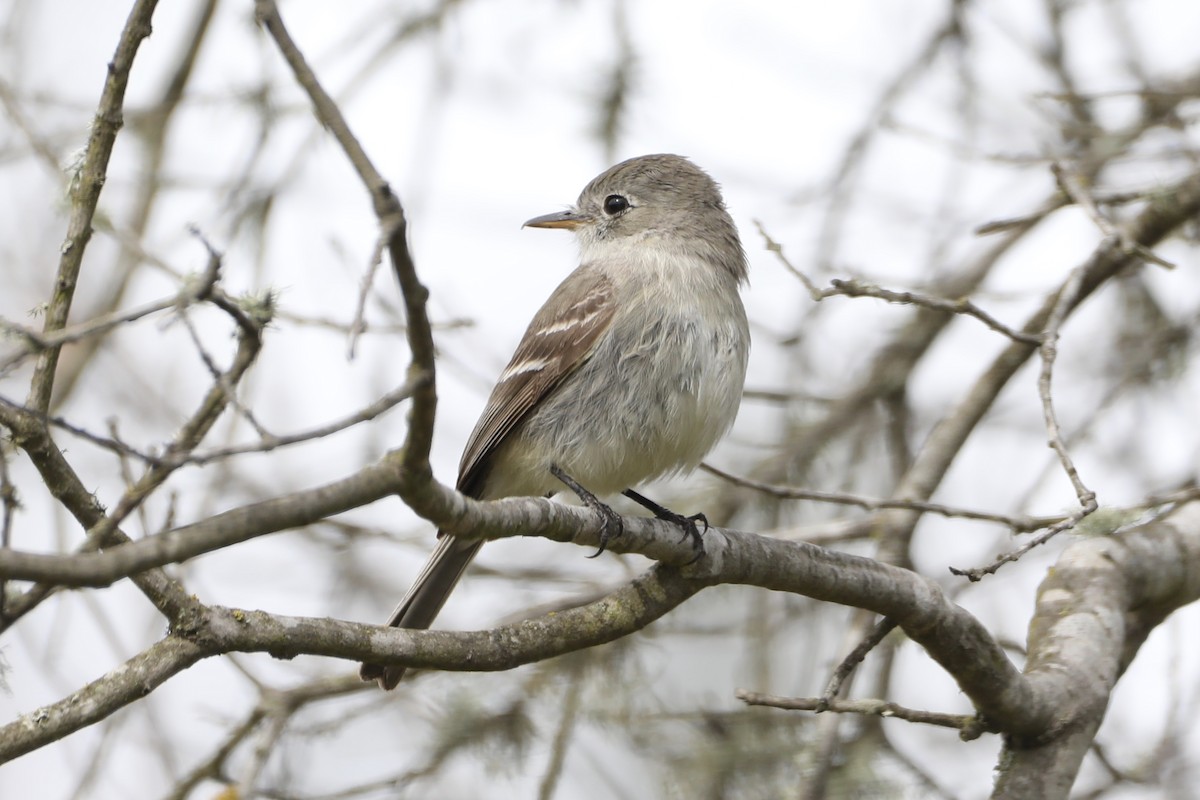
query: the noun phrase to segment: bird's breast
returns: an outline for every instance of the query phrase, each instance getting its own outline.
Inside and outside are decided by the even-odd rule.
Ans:
[[[643,291],[626,297],[611,326],[586,362],[560,386],[522,426],[519,434],[529,453],[539,455],[527,465],[532,475],[554,462],[598,495],[612,494],[650,480],[694,468],[732,424],[738,408],[746,370],[749,340],[744,311],[735,289],[718,293],[680,292],[677,284],[672,291]],[[551,478],[547,491],[556,489]]]

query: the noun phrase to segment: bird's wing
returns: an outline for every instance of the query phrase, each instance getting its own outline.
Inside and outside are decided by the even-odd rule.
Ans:
[[[546,397],[589,357],[601,337],[610,327],[616,311],[616,299],[613,285],[601,271],[585,265],[577,269],[563,281],[533,318],[507,367],[502,373],[474,430],[469,438],[460,463],[458,489],[468,495],[477,495],[481,490],[489,468],[489,457],[509,433]]]

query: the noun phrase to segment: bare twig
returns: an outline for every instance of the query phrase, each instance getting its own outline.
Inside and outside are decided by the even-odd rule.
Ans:
[[[127,311],[105,314],[74,326],[65,327],[49,333],[41,333],[15,323],[0,319],[0,331],[25,340],[24,349],[0,363],[0,374],[7,372],[31,354],[101,334],[125,323],[132,322],[147,316],[177,307],[183,302],[195,301],[195,292],[190,286],[180,294]]]
[[[370,404],[339,419],[322,425],[293,433],[280,435],[268,434],[258,441],[198,451],[158,453],[139,449],[113,436],[103,436],[76,425],[61,417],[54,416],[42,417],[47,424],[123,457],[130,457],[152,466],[177,467],[190,464],[202,465],[239,455],[265,452],[326,437],[379,417],[413,395],[414,387],[412,383],[406,383],[385,394]],[[0,404],[18,413],[33,414],[30,410],[0,396]]]
[[[1041,341],[1037,335],[1017,331],[996,319],[965,297],[951,299],[907,291],[893,291],[856,280],[832,279],[830,288],[820,289],[805,273],[794,266],[784,253],[781,245],[770,236],[759,221],[754,222],[765,243],[766,249],[775,254],[780,263],[804,285],[813,301],[820,302],[832,296],[861,297],[871,297],[899,304],[921,306],[940,311],[974,317],[991,329],[1013,340],[1035,345]]]
[[[428,290],[420,283],[406,238],[407,224],[403,206],[371,161],[353,133],[337,105],[321,85],[284,25],[274,0],[257,0],[255,7],[257,19],[273,38],[297,81],[307,93],[319,120],[330,131],[344,151],[372,199],[374,210],[381,226],[381,240],[385,241],[403,294],[407,319],[407,336],[413,360],[409,368],[409,380],[421,383],[413,395],[407,439],[403,451],[403,470],[406,477],[415,480],[417,490],[432,480],[429,458],[436,407],[435,374],[435,351],[426,305]],[[403,497],[411,505],[417,498],[407,491]]]
[[[368,688],[356,675],[343,675],[319,678],[290,689],[280,690],[266,688],[247,675],[260,693],[260,701],[244,718],[230,729],[221,743],[207,758],[179,780],[164,800],[187,800],[196,787],[206,780],[218,780],[230,782],[228,762],[236,750],[245,743],[269,715],[290,716],[311,704],[362,692]],[[262,789],[258,787],[242,796],[256,796]]]
[[[1001,389],[1037,349],[1030,344],[1013,341],[998,355],[966,394],[962,402],[935,426],[896,492],[898,497],[928,497],[939,483],[968,436],[994,402]],[[1059,292],[1047,298],[1021,329],[1027,333],[1042,332],[1043,359],[1049,353],[1053,362],[1057,333],[1063,321],[1080,303],[1121,271],[1139,260],[1112,240],[1104,240]],[[1148,247],[1154,246],[1200,212],[1200,173],[1192,173],[1156,197],[1130,223],[1131,234],[1138,243]],[[1094,498],[1082,483],[1073,481],[1082,508],[1088,513]],[[917,522],[914,518],[900,521],[909,529]],[[1069,517],[1056,525],[1073,525]],[[1049,392],[1042,391],[1043,403]]]
[[[845,751],[846,730],[845,719],[838,714],[828,714],[817,720],[811,734],[812,740],[800,756],[799,771],[806,777],[798,800],[821,800],[828,796],[829,784],[834,774],[835,764],[840,762]],[[856,608],[851,614],[848,623],[839,635],[839,650],[849,647],[849,643],[861,641],[867,629],[873,628],[874,614]],[[856,675],[851,668],[844,675],[844,681],[837,686],[837,692],[848,692]],[[829,699],[837,700],[836,694]]]
[[[15,485],[11,481],[8,462],[9,447],[0,441],[0,552],[8,551],[12,542],[12,522],[15,511],[19,506],[19,499]],[[7,615],[7,587],[4,580],[0,580],[0,619],[4,619]]]
[[[560,706],[560,716],[551,745],[550,758],[538,787],[538,800],[552,800],[559,782],[571,739],[577,728],[577,722],[585,676],[577,669],[569,672],[567,676],[567,685],[564,691]]]
[[[1053,403],[1052,390],[1053,369],[1057,356],[1057,348],[1061,327],[1068,312],[1078,301],[1086,267],[1082,266],[1074,270],[1063,287],[1049,316],[1043,334],[1039,352],[1042,360],[1038,383],[1038,387],[1049,444],[1057,455],[1076,493],[1077,498],[1086,515],[1096,509],[1097,503],[1095,495],[1083,482],[1063,440]]]
[[[1127,228],[1110,220],[1099,208],[1096,200],[1084,185],[1080,173],[1058,161],[1051,164],[1051,170],[1059,185],[1072,200],[1081,207],[1101,232],[1106,236],[1116,238],[1126,252],[1138,255],[1151,262],[1169,269],[1174,269],[1175,265],[1161,257],[1132,239]]]
[[[968,578],[971,582],[977,582],[987,575],[995,573],[1000,567],[1017,561],[1030,551],[1046,543],[1064,531],[1072,529],[1082,520],[1096,509],[1092,499],[1093,507],[1089,509],[1085,507],[1056,523],[1018,548],[997,557],[994,561],[983,567],[965,569],[949,566],[950,572],[955,575]]]
[[[922,306],[941,311],[973,317],[991,329],[1015,341],[1036,345],[1040,341],[1038,336],[1016,330],[999,321],[966,298],[949,299],[908,291],[892,291],[856,280],[835,280],[831,281],[832,288],[822,291],[822,298],[834,296],[861,297],[871,297],[881,299],[891,303]]]
[[[879,644],[898,625],[895,621],[885,617],[877,622],[870,632],[841,662],[835,670],[820,699],[823,705],[815,710],[819,712],[826,710],[835,702],[846,680],[865,658],[867,654]]]
[[[799,698],[778,696],[737,689],[735,696],[748,705],[773,707],[786,710],[821,711],[827,710],[837,713],[849,713],[887,717],[964,731],[973,730],[977,722],[977,716],[950,714],[910,709],[888,701],[880,700],[863,700],[826,702],[824,698]]]
[[[107,174],[108,164],[117,135],[123,124],[122,106],[133,62],[141,43],[151,32],[151,19],[158,0],[136,0],[127,19],[109,68],[85,152],[71,194],[71,213],[51,299],[46,311],[43,331],[49,333],[66,326],[85,250],[92,232],[92,221]],[[39,355],[26,405],[44,413],[49,409],[60,348],[51,346]]]
[[[814,301],[822,300],[822,292],[807,275],[792,264],[783,251],[782,245],[773,239],[759,220],[753,220],[757,230],[764,240],[766,249],[776,255],[777,259],[785,269],[798,279],[805,287]]]
[[[114,312],[100,316],[79,324],[43,333],[0,319],[0,330],[25,340],[25,349],[0,363],[0,374],[4,374],[30,355],[95,336],[102,335],[116,327],[172,308],[179,309],[188,307],[199,301],[213,299],[220,276],[221,262],[219,255],[204,241],[209,251],[209,260],[203,273],[191,280],[174,296],[124,312]]]
[[[178,455],[168,460],[181,464],[203,464],[237,455],[248,453],[267,452],[278,448],[323,438],[357,425],[375,419],[410,397],[416,389],[416,383],[409,381],[387,393],[374,402],[341,419],[296,433],[283,435],[266,435],[261,441]]]
[[[256,730],[264,715],[262,707],[257,705],[246,718],[227,733],[224,740],[216,750],[204,761],[179,780],[164,800],[187,800],[195,788],[206,780],[218,780],[223,778],[226,772],[226,762],[235,750]]]
[[[261,345],[260,330],[239,329],[238,348],[228,370],[217,370],[212,385],[193,414],[181,427],[166,449],[166,457],[150,467],[134,486],[125,492],[107,518],[107,523],[89,531],[88,538],[98,545],[105,543],[109,531],[137,507],[183,463],[173,458],[178,454],[188,454],[202,441],[226,407],[234,403],[235,387],[247,373],[258,355]]]
[[[347,336],[347,358],[351,361],[354,357],[356,344],[359,337],[366,329],[365,317],[367,300],[377,272],[381,264],[386,242],[385,237],[379,237],[376,241],[366,270],[360,282],[360,287],[353,318]]]
[[[232,377],[219,367],[202,342],[199,334],[185,308],[180,308],[178,315],[194,346],[196,351],[209,373],[224,396],[224,403],[232,407],[255,431],[262,439],[268,440],[274,437],[258,421],[254,413],[240,401],[236,387],[236,381],[240,380],[241,374]]]
[[[911,510],[921,513],[931,513],[950,518],[961,518],[996,523],[1009,528],[1016,532],[1031,532],[1062,521],[1062,516],[1035,517],[1005,515],[960,508],[917,500],[868,498],[853,494],[802,489],[761,482],[733,475],[704,462],[700,469],[736,485],[766,493],[777,498],[786,499],[807,500],[853,506],[872,512],[887,509]]]

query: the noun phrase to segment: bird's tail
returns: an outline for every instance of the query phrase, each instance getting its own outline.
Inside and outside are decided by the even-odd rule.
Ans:
[[[461,541],[450,535],[440,535],[439,542],[423,569],[408,592],[393,612],[387,623],[389,626],[413,629],[428,629],[484,541]],[[391,690],[399,683],[406,671],[406,667],[365,663],[360,666],[360,675],[363,680],[377,680],[382,689]]]

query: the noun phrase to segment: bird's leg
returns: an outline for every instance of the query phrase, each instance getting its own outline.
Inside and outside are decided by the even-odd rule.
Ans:
[[[604,552],[610,539],[618,537],[623,533],[623,523],[620,516],[554,463],[550,467],[550,473],[573,491],[586,506],[597,513],[604,519],[600,529],[600,546],[596,553],[592,554],[589,558],[595,558]]]
[[[674,523],[682,529],[684,538],[690,537],[694,548],[698,551],[696,559],[704,554],[702,535],[697,526],[697,521],[703,522],[705,533],[710,526],[704,513],[698,513],[688,516],[681,515],[666,508],[631,489],[625,489],[623,494],[655,515],[656,518]]]

